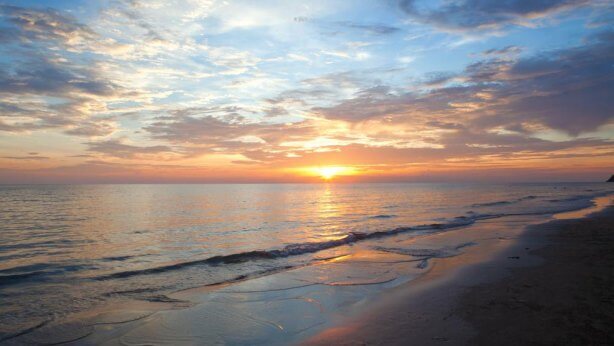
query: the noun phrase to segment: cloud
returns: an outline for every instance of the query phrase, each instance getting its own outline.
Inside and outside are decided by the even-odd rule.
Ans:
[[[248,122],[233,109],[217,109],[205,108],[199,116],[193,115],[193,111],[187,112],[183,111],[175,112],[175,116],[159,118],[144,128],[154,139],[167,141],[172,143],[195,146],[203,150],[210,149],[226,149],[229,153],[239,152],[248,148],[263,147],[269,145],[278,145],[282,140],[295,139],[303,139],[308,135],[313,134],[311,127],[305,123],[292,124],[266,123],[258,123]],[[260,139],[247,141],[241,139],[248,137]]]
[[[111,82],[102,78],[98,75],[97,71],[90,67],[76,66],[65,63],[49,61],[49,59],[30,54],[29,58],[16,67],[11,72],[4,69],[0,69],[0,93],[21,94],[31,94],[57,96],[63,96],[69,93],[74,93],[101,96],[110,96],[117,92],[118,87]]]
[[[351,99],[347,99],[336,105],[331,107],[315,107],[311,110],[317,114],[329,119],[334,119],[355,122],[379,117],[396,115],[408,109],[407,105],[414,98],[411,94],[401,95],[401,96],[390,93],[390,88],[386,86],[377,86],[370,88],[361,90],[355,93]]]
[[[58,128],[66,134],[70,135],[90,137],[105,136],[110,134],[117,130],[116,120],[112,117],[93,117],[90,113],[98,107],[105,107],[97,101],[79,96],[71,96],[71,92],[64,94],[55,91],[52,95],[62,101],[56,104],[49,104],[44,94],[33,94],[27,93],[21,94],[9,93],[5,94],[7,101],[0,102],[0,131],[16,133]]]
[[[507,102],[493,108],[499,115],[483,120],[487,122],[495,119],[514,122],[537,121],[551,128],[565,131],[573,135],[592,130],[611,121],[614,116],[614,109],[609,95],[614,86],[613,68],[611,62],[614,57],[614,36],[607,31],[591,38],[582,46],[557,50],[543,54],[511,61],[492,60],[468,70],[468,77],[472,82],[482,84],[498,83],[492,90],[492,98],[505,98]]]
[[[129,24],[134,25],[141,29],[144,33],[145,38],[150,41],[164,42],[165,40],[160,32],[145,17],[139,9],[147,7],[142,2],[134,0],[119,3],[119,6],[114,6],[110,9],[106,9],[106,14],[117,17],[124,17],[129,20]]]
[[[150,133],[154,138],[166,140],[173,142],[196,143],[208,144],[217,143],[224,140],[243,136],[249,133],[251,129],[254,129],[260,126],[255,124],[244,124],[240,122],[239,116],[229,121],[224,121],[212,116],[208,115],[201,117],[185,116],[167,118],[163,118],[143,128]],[[225,115],[228,117],[237,114],[232,112]]]
[[[4,152],[6,165],[37,166],[38,154],[24,155],[66,135],[87,139],[64,138],[53,145],[66,151],[61,162],[49,158],[48,165],[80,162],[84,164],[43,172],[76,177],[88,168],[99,177],[139,176],[142,171],[159,178],[156,163],[172,162],[178,165],[163,165],[164,172],[195,177],[208,176],[209,168],[224,179],[234,169],[234,180],[246,170],[278,173],[287,168],[320,164],[345,164],[382,173],[410,171],[412,167],[451,166],[510,167],[518,162],[537,160],[596,158],[594,163],[611,153],[612,106],[607,93],[612,90],[613,33],[606,30],[575,45],[575,35],[566,42],[537,38],[520,48],[527,31],[520,27],[507,39],[500,38],[510,26],[533,26],[575,9],[587,26],[602,2],[561,0],[509,1],[455,0],[434,2],[402,1],[403,13],[389,6],[322,2],[282,4],[278,2],[249,3],[187,0],[178,7],[175,2],[120,0],[93,9],[86,7],[72,11],[0,5],[0,123],[0,131],[33,137],[18,153]],[[461,49],[450,48],[457,38],[433,30],[466,34],[465,43],[488,30],[497,34],[483,42],[471,41]],[[544,43],[556,48],[536,54],[532,49]],[[566,24],[565,30],[581,26],[580,21]],[[82,154],[69,146],[83,144]],[[427,72],[433,67],[450,71]],[[590,32],[600,29],[586,27],[581,29]],[[5,142],[19,137],[6,135]],[[199,170],[189,165],[207,165]]]
[[[148,146],[137,146],[124,143],[117,139],[112,139],[110,140],[87,143],[88,147],[87,151],[97,153],[106,154],[104,155],[120,158],[125,158],[129,159],[147,157],[155,154],[168,153],[172,153],[173,151],[171,147],[162,145]]]
[[[591,4],[589,0],[528,0],[498,1],[464,0],[446,1],[436,8],[427,8],[415,0],[400,0],[400,6],[403,11],[417,21],[435,26],[448,31],[474,31],[499,29],[512,24],[521,25],[559,12],[568,11]]]
[[[516,135],[503,135],[487,134],[463,130],[445,138],[443,148],[406,148],[391,146],[380,146],[360,144],[353,144],[333,147],[326,151],[302,151],[300,156],[290,157],[281,152],[271,152],[256,149],[247,151],[243,154],[250,159],[293,167],[300,167],[312,165],[316,162],[322,165],[334,164],[339,165],[348,165],[360,167],[387,167],[391,165],[428,165],[439,163],[465,162],[474,164],[479,163],[483,165],[503,166],[514,165],[509,160],[546,159],[556,157],[556,152],[563,152],[569,149],[588,148],[592,155],[606,156],[614,154],[610,142],[598,140],[586,140],[582,139],[562,142],[553,142]]]
[[[337,24],[343,27],[357,30],[365,32],[370,34],[377,35],[387,35],[396,33],[402,30],[398,27],[382,24],[368,24],[352,22],[345,22],[338,22]]]
[[[458,75],[452,72],[448,72],[436,71],[437,72],[432,72],[425,74],[424,79],[422,82],[426,87],[432,87],[441,86],[453,80]]]
[[[405,93],[383,92],[384,88],[366,89],[331,107],[317,107],[312,110],[325,118],[357,122],[384,117],[415,118],[425,114],[443,119],[460,116],[469,120],[470,124],[486,129],[492,127],[526,123],[539,123],[546,127],[576,135],[593,130],[611,121],[614,113],[609,95],[614,87],[614,75],[611,62],[614,57],[614,36],[607,31],[588,39],[583,45],[520,58],[501,57],[497,54],[490,58],[468,65],[462,73],[455,75],[436,75],[425,82],[431,89],[427,91],[414,91]],[[464,83],[455,85],[442,85],[454,79]]]
[[[264,112],[264,113],[266,117],[274,117],[286,115],[288,114],[288,111],[283,107],[268,107],[262,111]]]
[[[0,9],[0,19],[14,39],[10,41],[4,40],[2,48],[8,58],[0,67],[0,131],[11,132],[25,132],[55,128],[62,128],[65,134],[81,136],[103,136],[111,133],[116,129],[113,120],[108,118],[90,118],[94,112],[106,110],[106,101],[120,98],[127,95],[136,96],[136,92],[129,92],[105,75],[104,71],[91,54],[86,56],[81,53],[90,49],[101,37],[88,26],[80,23],[73,16],[51,9],[35,9],[4,5]]]
[[[115,122],[108,120],[97,120],[95,121],[87,121],[79,122],[75,124],[70,128],[64,131],[65,134],[77,136],[88,137],[100,137],[109,135],[116,131],[117,129]]]
[[[512,55],[519,54],[522,50],[522,48],[514,45],[510,45],[505,47],[497,49],[498,48],[489,49],[481,53],[485,56],[499,56]]]
[[[29,155],[27,156],[3,156],[2,158],[14,160],[33,160],[37,161],[44,160],[48,160],[51,158],[47,156],[33,155]]]
[[[19,30],[9,29],[14,35],[13,38],[23,40],[36,40],[40,41],[53,40],[64,45],[77,45],[89,40],[96,38],[97,36],[89,27],[80,23],[73,17],[65,13],[61,13],[52,9],[45,9],[41,10],[8,5],[0,5],[0,15]]]

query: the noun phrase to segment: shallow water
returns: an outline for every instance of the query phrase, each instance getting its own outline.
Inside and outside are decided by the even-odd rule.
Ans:
[[[0,186],[0,293],[0,340],[37,325],[111,301],[128,298],[154,301],[164,294],[187,288],[222,282],[301,266],[316,269],[323,259],[343,255],[349,246],[402,235],[406,239],[454,229],[481,220],[508,215],[548,214],[590,207],[592,198],[614,191],[612,184],[525,184],[503,185],[437,184],[356,184],[242,185],[92,185]],[[383,244],[391,256],[437,257],[454,255],[470,244],[448,244],[430,249],[405,249]]]

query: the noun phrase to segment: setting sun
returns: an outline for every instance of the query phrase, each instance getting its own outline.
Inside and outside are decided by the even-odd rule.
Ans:
[[[322,179],[327,180],[332,180],[335,176],[344,175],[349,175],[354,173],[354,169],[350,167],[334,166],[327,166],[325,167],[318,167],[314,169],[315,173],[319,175]]]
[[[0,344],[179,344],[342,344],[372,341],[384,344],[552,344],[560,339],[573,343],[614,345],[612,273],[614,233],[614,0],[363,0],[359,1],[199,0],[0,0],[0,279]],[[539,266],[529,265],[536,246],[542,247]],[[486,268],[497,280],[485,281],[475,268]],[[579,275],[589,280],[564,280]]]

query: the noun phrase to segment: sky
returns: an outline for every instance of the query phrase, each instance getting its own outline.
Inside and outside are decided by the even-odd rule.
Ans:
[[[382,182],[399,181],[435,182],[440,181],[602,181],[614,173],[614,5],[611,1],[549,0],[334,1],[98,0],[31,1],[0,1],[0,183],[312,182],[321,180]]]

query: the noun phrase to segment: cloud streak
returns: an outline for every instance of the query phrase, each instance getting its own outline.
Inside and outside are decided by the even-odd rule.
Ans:
[[[505,177],[500,170],[555,171],[570,177],[569,167],[580,167],[590,173],[610,171],[614,136],[613,81],[614,36],[605,19],[614,11],[608,2],[577,0],[499,1],[459,0],[435,2],[406,0],[389,3],[312,1],[308,6],[298,2],[186,1],[179,7],[170,2],[129,1],[93,2],[77,1],[77,5],[50,2],[36,7],[10,0],[0,8],[0,168],[14,173],[3,173],[4,182],[26,171],[32,179],[43,179],[44,172],[56,178],[76,179],[81,172],[101,181],[131,180],[140,175],[163,180],[157,169],[176,181],[247,181],[250,177],[258,181],[301,181],[300,172],[320,165],[349,165],[369,181],[423,177],[426,171],[455,172],[472,169]]]
[[[532,22],[552,15],[557,13],[574,10],[591,4],[589,0],[571,0],[497,1],[461,0],[445,2],[441,7],[430,9],[424,9],[421,3],[415,0],[402,0],[399,5],[405,13],[417,21],[433,25],[445,30],[458,31],[490,30],[502,28],[509,25],[528,25]]]

